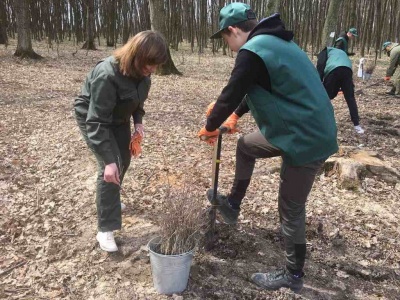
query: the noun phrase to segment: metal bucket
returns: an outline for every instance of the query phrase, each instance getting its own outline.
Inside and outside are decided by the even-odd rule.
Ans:
[[[161,237],[155,237],[148,243],[148,247],[150,255],[150,261],[152,270],[153,284],[158,293],[167,295],[182,292],[186,289],[188,281],[194,250],[178,255],[165,255],[155,252],[156,247],[159,243]]]

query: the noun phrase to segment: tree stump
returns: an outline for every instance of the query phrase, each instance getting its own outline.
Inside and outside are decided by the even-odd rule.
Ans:
[[[341,147],[337,156],[333,156],[326,161],[324,167],[325,176],[330,176],[337,173],[340,188],[341,187],[350,190],[358,190],[361,186],[362,179],[366,177],[375,177],[390,184],[397,184],[400,180],[400,173],[386,162],[380,159],[378,154],[376,152],[365,150],[361,150],[354,147]]]

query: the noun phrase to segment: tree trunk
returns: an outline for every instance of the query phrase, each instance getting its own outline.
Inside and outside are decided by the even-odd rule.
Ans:
[[[106,44],[108,47],[112,47],[116,44],[115,37],[116,16],[116,2],[113,0],[112,1],[108,0],[106,3],[106,8],[105,15],[106,31]]]
[[[17,27],[18,39],[16,52],[14,54],[15,56],[23,58],[27,58],[38,59],[43,58],[33,51],[31,39],[30,26],[30,20],[27,0],[18,0],[15,2],[16,8]]]
[[[92,50],[96,50],[96,47],[94,41],[94,30],[95,26],[94,11],[94,0],[87,0],[87,7],[86,5],[87,11],[86,34],[86,40],[82,47],[82,49]]]
[[[321,38],[322,40],[322,47],[329,46],[332,44],[332,37],[330,37],[331,32],[335,32],[336,24],[337,26],[338,13],[341,6],[342,0],[331,0],[329,7],[328,14],[325,21],[324,27]]]
[[[131,13],[130,8],[128,8],[128,5],[126,1],[123,1],[122,6],[122,10],[124,15],[123,20],[122,41],[124,45],[128,40],[129,38],[129,17]]]
[[[8,39],[6,30],[7,26],[7,19],[5,3],[2,1],[0,1],[0,44],[8,45]]]
[[[149,0],[151,27],[152,30],[158,31],[163,34],[166,39],[165,22],[165,17],[164,0]],[[178,71],[174,64],[174,63],[170,54],[169,47],[168,48],[168,59],[166,63],[160,66],[157,70],[156,74],[161,75],[169,75],[171,74],[182,75],[182,73]],[[167,41],[167,45],[169,46],[169,41]]]

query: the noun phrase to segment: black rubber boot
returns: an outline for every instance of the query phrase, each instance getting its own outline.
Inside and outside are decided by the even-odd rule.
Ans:
[[[236,224],[238,220],[239,212],[240,214],[240,209],[233,209],[228,200],[228,197],[221,194],[217,193],[217,209],[221,215],[224,220],[225,223],[231,225]],[[209,189],[207,192],[207,197],[210,202],[211,203],[213,195],[213,189]]]

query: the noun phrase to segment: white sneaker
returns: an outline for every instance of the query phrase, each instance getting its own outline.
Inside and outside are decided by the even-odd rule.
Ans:
[[[363,134],[364,132],[364,131],[360,125],[356,125],[358,126],[354,126],[354,128],[358,134]]]
[[[126,205],[125,204],[121,202],[121,211],[124,211],[126,209]]]
[[[118,248],[115,242],[113,232],[111,231],[107,232],[98,232],[96,236],[96,238],[99,243],[101,249],[108,252],[114,252],[118,251]]]

